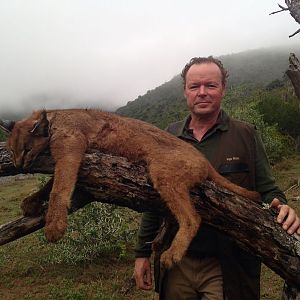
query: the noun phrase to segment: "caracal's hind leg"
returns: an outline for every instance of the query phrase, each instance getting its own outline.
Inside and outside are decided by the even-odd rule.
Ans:
[[[178,263],[182,258],[191,242],[198,230],[201,222],[201,217],[196,211],[191,201],[189,193],[189,188],[185,182],[179,181],[171,174],[170,178],[163,178],[161,173],[156,179],[156,176],[152,174],[152,181],[154,186],[178,222],[179,228],[171,244],[170,248],[163,253],[161,257],[161,262],[166,268],[170,268],[174,263]]]

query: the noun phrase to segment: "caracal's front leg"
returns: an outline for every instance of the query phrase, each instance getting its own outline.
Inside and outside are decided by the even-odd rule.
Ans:
[[[72,141],[64,140],[62,147],[54,147],[52,153],[53,156],[56,163],[55,167],[53,187],[50,196],[48,210],[46,216],[45,235],[48,241],[54,242],[63,237],[67,227],[67,220],[68,210],[70,207],[71,197],[75,187],[80,166],[85,150],[85,145],[79,145],[76,140]]]

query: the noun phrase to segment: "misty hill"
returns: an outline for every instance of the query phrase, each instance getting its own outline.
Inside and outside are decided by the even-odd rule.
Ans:
[[[223,63],[225,67],[229,72],[228,85],[228,89],[233,90],[243,85],[247,89],[254,89],[255,85],[263,86],[277,79],[282,79],[288,66],[288,57],[290,52],[294,52],[300,58],[300,44],[292,48],[284,47],[269,48],[250,50],[234,54],[224,55],[219,57]],[[182,118],[187,114],[187,110],[183,93],[180,75],[178,75],[169,81],[139,97],[133,101],[128,102],[126,106],[119,108],[116,112],[119,114],[147,121],[163,128],[169,123]]]

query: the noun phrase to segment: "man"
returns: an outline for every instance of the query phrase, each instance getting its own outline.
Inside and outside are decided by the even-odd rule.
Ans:
[[[254,127],[246,123],[230,119],[221,108],[221,103],[225,93],[227,73],[220,61],[211,57],[203,58],[199,57],[191,60],[182,71],[184,93],[190,113],[189,117],[184,121],[171,124],[167,130],[182,139],[192,144],[201,151],[219,172],[233,182],[246,188],[260,192],[263,202],[269,203],[279,211],[277,220],[290,235],[296,232],[300,235],[300,221],[294,210],[287,205],[285,195],[276,187],[261,140]],[[156,287],[160,294],[160,299],[171,300],[175,299],[236,300],[259,299],[260,263],[259,259],[242,250],[233,242],[214,228],[206,224],[202,224],[197,235],[192,242],[185,256],[182,261],[170,269],[163,272],[159,266],[155,268]],[[160,221],[158,216],[152,213],[145,213],[143,216],[136,249],[135,276],[137,287],[148,291],[152,288],[150,260],[151,252],[151,242],[155,237]],[[159,257],[154,262],[159,263]]]

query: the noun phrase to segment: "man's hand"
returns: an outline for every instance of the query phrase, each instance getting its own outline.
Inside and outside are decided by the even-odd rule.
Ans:
[[[136,282],[136,286],[141,289],[145,290],[149,290],[152,289],[152,279],[151,266],[150,259],[147,257],[143,258],[138,258],[135,260],[134,277]]]
[[[275,208],[278,212],[277,221],[280,224],[282,224],[283,229],[287,231],[290,235],[296,232],[299,236],[300,234],[300,220],[296,213],[294,209],[285,204],[281,204],[281,202],[276,198],[275,197],[271,203],[271,207]]]

